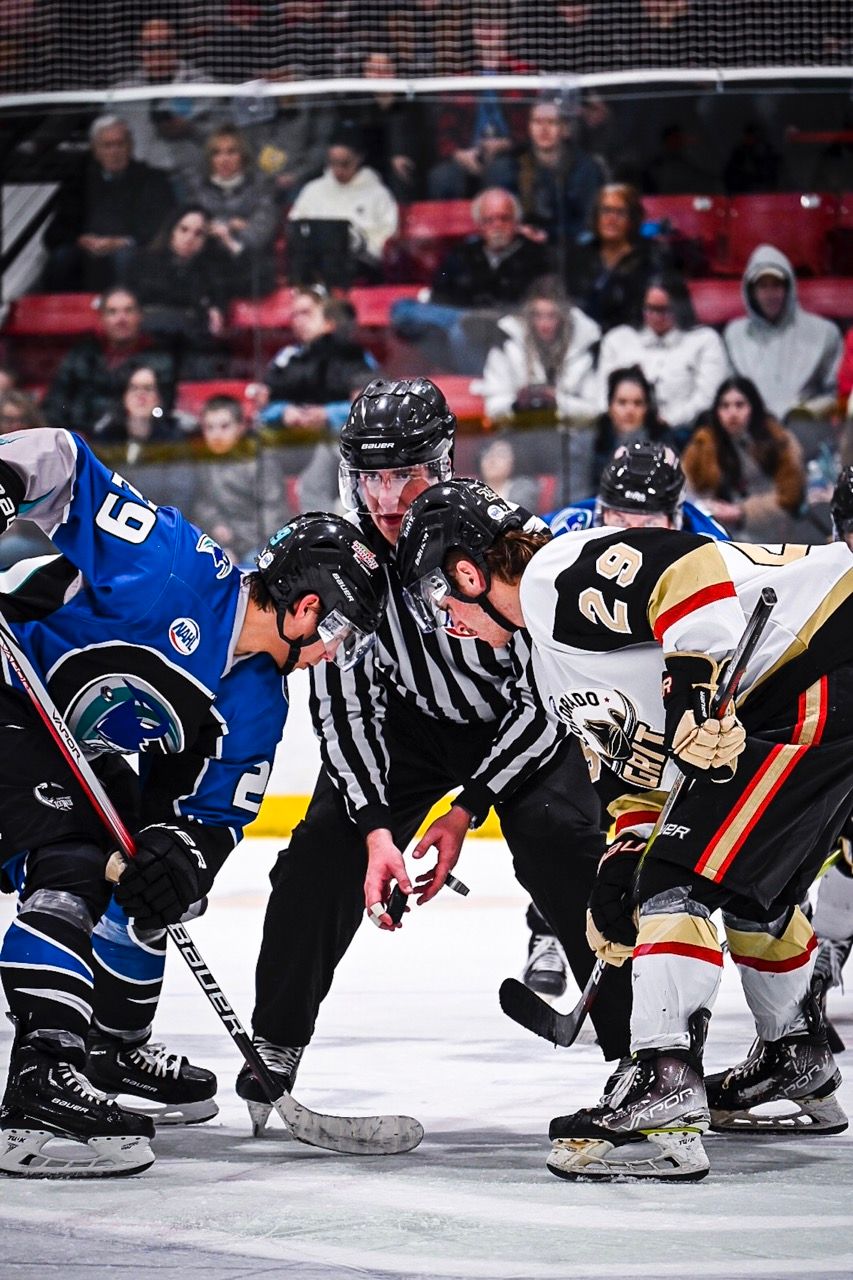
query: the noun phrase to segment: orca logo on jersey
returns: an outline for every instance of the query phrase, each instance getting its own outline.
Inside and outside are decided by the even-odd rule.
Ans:
[[[203,554],[208,554],[212,557],[216,572],[217,580],[225,579],[233,568],[231,560],[219,545],[208,534],[202,534],[196,545],[196,551]]]
[[[111,751],[130,753],[145,750],[156,744],[165,752],[180,752],[184,745],[184,735],[180,720],[172,706],[150,684],[136,676],[122,675],[105,675],[97,678],[84,687],[72,702],[65,717],[75,737],[87,751],[95,754]]]
[[[33,789],[34,798],[40,803],[50,808],[64,812],[71,812],[73,808],[73,800],[64,790],[60,784],[53,782],[43,782],[36,785]]]
[[[645,788],[658,787],[667,759],[662,733],[640,720],[635,704],[620,691],[600,688],[591,690],[568,690],[557,699],[550,698],[551,709],[584,744],[587,749],[626,782]]]
[[[181,617],[173,620],[170,625],[168,633],[170,642],[175,650],[183,656],[188,656],[196,650],[200,641],[200,625],[192,619],[187,617]]]

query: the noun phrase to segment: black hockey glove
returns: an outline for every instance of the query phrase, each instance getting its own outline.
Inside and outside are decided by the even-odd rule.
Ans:
[[[717,663],[707,655],[688,653],[667,654],[662,686],[662,694],[665,711],[665,739],[669,753],[682,772],[690,779],[702,778],[716,782],[728,782],[734,775],[737,759],[745,745],[745,731],[733,711],[720,720],[711,715],[710,706],[717,682]]]
[[[178,922],[191,905],[203,897],[210,877],[201,875],[208,870],[203,854],[188,832],[179,827],[166,824],[149,826],[136,834],[137,854],[127,864],[115,889],[114,897],[141,930],[157,929]]]
[[[639,860],[645,848],[646,840],[631,832],[626,832],[609,845],[601,859],[589,901],[589,912],[594,926],[605,939],[632,948],[636,942],[637,930],[633,917],[634,909],[633,886]]]
[[[16,516],[26,491],[24,482],[17,473],[6,463],[0,461],[0,535],[6,531]]]

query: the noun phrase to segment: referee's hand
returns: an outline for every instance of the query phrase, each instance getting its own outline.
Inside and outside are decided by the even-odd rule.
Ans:
[[[376,829],[367,836],[368,866],[364,886],[365,907],[371,920],[381,928],[390,931],[402,927],[402,922],[395,924],[385,910],[379,911],[389,901],[393,882],[397,883],[404,894],[411,894],[413,889],[407,873],[402,854],[395,844],[390,829]]]
[[[431,900],[443,886],[449,873],[453,870],[460,856],[462,845],[470,824],[471,816],[466,810],[457,805],[452,805],[448,812],[442,815],[431,824],[413,851],[413,858],[423,858],[431,847],[437,850],[437,861],[432,869],[421,873],[416,879],[417,905],[422,905]]]

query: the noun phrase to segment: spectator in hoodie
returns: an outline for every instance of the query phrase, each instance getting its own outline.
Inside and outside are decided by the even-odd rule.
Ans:
[[[674,430],[692,427],[697,415],[706,409],[720,383],[728,372],[728,361],[722,340],[713,328],[697,324],[688,289],[679,275],[662,273],[651,278],[644,293],[642,322],[639,326],[620,325],[610,330],[602,341],[598,367],[602,389],[614,368],[639,364],[653,388],[660,417]]]
[[[596,410],[595,346],[601,336],[599,326],[569,301],[559,281],[553,277],[544,277],[532,286],[520,316],[506,315],[498,324],[505,339],[488,353],[481,386],[487,413],[492,418],[505,418],[514,413],[553,412],[564,418],[592,418]]]
[[[831,411],[836,403],[836,381],[842,353],[842,336],[833,322],[804,310],[798,302],[796,279],[789,259],[774,246],[763,244],[756,248],[749,259],[742,280],[742,291],[746,315],[731,321],[725,329],[724,338],[730,362],[735,372],[754,383],[770,413],[782,421],[795,410],[821,417]]]
[[[303,219],[342,220],[349,222],[354,255],[368,276],[380,277],[380,262],[385,243],[397,230],[399,218],[397,203],[376,172],[364,163],[366,145],[359,131],[348,122],[343,122],[337,128],[330,142],[327,154],[327,167],[322,176],[307,183],[302,189],[291,208],[289,218],[294,221]]]

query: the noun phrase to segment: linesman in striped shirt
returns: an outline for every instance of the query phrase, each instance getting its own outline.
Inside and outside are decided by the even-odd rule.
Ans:
[[[457,787],[462,788],[448,810],[432,824],[415,852],[435,848],[441,866],[455,861],[467,830],[480,824],[494,805],[513,858],[515,873],[563,945],[576,980],[583,986],[593,962],[584,938],[585,907],[603,845],[600,807],[576,739],[543,709],[533,689],[529,641],[521,629],[496,650],[461,628],[424,635],[405,606],[393,551],[404,514],[419,492],[450,476],[456,421],[439,389],[426,379],[371,383],[353,405],[341,437],[341,493],[370,548],[384,563],[390,587],[389,606],[375,647],[357,671],[342,673],[328,664],[313,675],[310,708],[322,751],[322,767],[308,811],[274,866],[256,978],[254,1041],[284,1089],[290,1088],[304,1047],[311,1039],[319,1007],[368,906],[383,928],[394,927],[375,899],[365,903],[364,884],[368,862],[405,891],[412,891],[401,854],[433,804]],[[619,1059],[627,1052],[631,981],[624,970],[603,991],[591,1014],[605,1059]],[[264,1101],[252,1076],[244,1069],[236,1085],[257,1123]],[[428,901],[445,881],[428,871],[417,891],[419,903]]]

